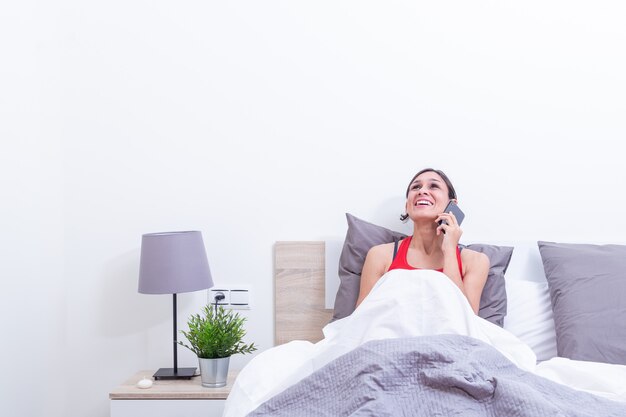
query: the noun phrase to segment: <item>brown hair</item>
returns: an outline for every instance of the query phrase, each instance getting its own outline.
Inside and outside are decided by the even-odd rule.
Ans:
[[[410,190],[411,185],[416,178],[420,175],[426,172],[434,172],[438,174],[443,180],[448,188],[448,195],[449,199],[456,199],[457,197],[455,189],[450,180],[447,176],[443,171],[431,168],[426,168],[419,171],[411,180],[408,185],[406,190],[405,197],[408,198],[408,194]],[[400,220],[404,222],[408,219],[409,215],[405,213],[400,216]]]

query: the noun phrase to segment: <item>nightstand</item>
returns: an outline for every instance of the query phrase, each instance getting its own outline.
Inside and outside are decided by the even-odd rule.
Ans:
[[[200,376],[194,377],[189,380],[165,380],[153,381],[152,387],[147,389],[141,389],[136,386],[137,382],[145,377],[151,378],[155,371],[140,371],[109,393],[111,417],[140,417],[144,416],[157,417],[192,417],[196,416],[209,417],[222,417],[225,403],[237,375],[237,371],[229,372],[227,386],[219,388],[210,388],[202,387]]]

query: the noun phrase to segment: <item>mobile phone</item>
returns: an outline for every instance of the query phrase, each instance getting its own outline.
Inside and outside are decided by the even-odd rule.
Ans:
[[[444,210],[445,213],[453,213],[458,223],[460,226],[465,216],[463,212],[453,200],[450,200],[448,204]],[[441,220],[442,221],[438,221],[440,226],[443,222],[443,220]]]

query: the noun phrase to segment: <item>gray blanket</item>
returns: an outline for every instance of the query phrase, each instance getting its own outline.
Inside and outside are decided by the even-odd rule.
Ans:
[[[562,416],[575,417],[626,416],[626,404],[611,401],[558,384],[518,368],[491,346],[470,337],[454,335],[441,335],[386,340],[369,342],[337,359],[258,407],[247,417],[270,416],[429,416],[507,416],[549,417]]]

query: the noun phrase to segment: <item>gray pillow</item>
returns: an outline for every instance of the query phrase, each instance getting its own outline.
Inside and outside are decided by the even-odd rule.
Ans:
[[[539,241],[538,245],[549,287],[556,331],[558,355],[566,358],[626,365],[626,246],[617,245],[564,244]]]
[[[336,296],[332,321],[346,317],[354,311],[360,290],[360,282],[361,274],[366,255],[370,248],[377,245],[402,240],[406,235],[373,224],[360,219],[346,212],[348,228],[340,258],[338,271],[340,280],[340,285]]]
[[[360,278],[366,255],[370,248],[378,244],[389,243],[403,239],[406,235],[372,224],[347,213],[348,229],[339,262],[339,271],[340,285],[335,299],[333,320],[341,319],[349,315],[354,311],[360,288]],[[504,276],[512,255],[513,248],[490,245],[473,244],[465,247],[484,253],[489,257],[491,265],[487,281],[480,302],[479,316],[502,327],[506,310],[506,294]]]

